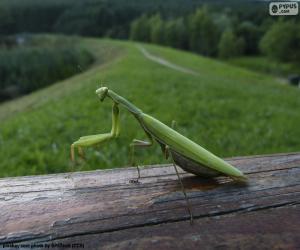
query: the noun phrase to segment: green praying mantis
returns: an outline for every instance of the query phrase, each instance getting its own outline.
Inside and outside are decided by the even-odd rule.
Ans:
[[[107,96],[113,101],[112,110],[112,128],[110,133],[91,135],[81,137],[71,145],[71,159],[75,161],[75,150],[77,147],[79,155],[83,156],[83,147],[87,147],[100,144],[107,141],[118,137],[120,132],[119,105],[121,105],[131,113],[136,118],[149,140],[146,141],[134,139],[130,145],[132,156],[133,157],[135,147],[150,147],[155,140],[160,146],[164,155],[167,159],[170,155],[178,178],[187,203],[191,221],[192,224],[193,217],[186,193],[178,171],[176,165],[180,166],[183,169],[198,176],[209,177],[214,177],[222,175],[227,176],[235,180],[245,180],[246,178],[242,172],[227,162],[223,160],[186,137],[177,132],[174,128],[175,123],[170,127],[151,116],[145,113],[127,100],[106,87],[101,87],[95,91],[102,102]],[[140,176],[140,170],[137,164],[138,178],[132,182],[138,183]]]

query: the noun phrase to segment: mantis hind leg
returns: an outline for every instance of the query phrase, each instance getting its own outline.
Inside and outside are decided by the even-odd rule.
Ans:
[[[190,204],[186,191],[181,178],[175,162],[170,151],[169,146],[165,146],[165,156],[171,155],[172,162],[178,179],[181,187],[182,192],[184,195],[184,196],[186,203],[188,212],[190,216],[190,223],[193,224],[193,219],[192,206]]]
[[[191,206],[187,195],[181,178],[176,165],[173,159],[172,157],[172,159],[174,168],[179,181],[181,186],[181,188],[185,198],[187,207],[190,217],[190,223],[193,224],[193,219],[192,206]]]
[[[149,139],[149,141],[145,141],[134,139],[130,145],[130,165],[132,166],[136,166],[138,174],[138,178],[134,180],[130,180],[130,183],[138,183],[141,176],[140,175],[140,170],[138,164],[136,164],[135,159],[135,148],[142,148],[149,147],[153,145],[153,141],[152,137],[149,133],[145,131],[146,134]]]
[[[180,184],[182,192],[183,192],[186,202],[187,207],[190,217],[190,223],[193,224],[193,219],[192,206],[191,206],[184,186],[178,170],[175,162],[173,158],[173,156],[170,151],[169,146],[166,145],[165,148],[165,154],[166,160],[170,154],[171,156],[174,168]],[[172,129],[175,129],[176,125],[176,122],[177,121],[173,120],[171,125]]]

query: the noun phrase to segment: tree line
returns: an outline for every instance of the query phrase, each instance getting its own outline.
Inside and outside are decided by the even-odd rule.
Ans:
[[[34,33],[42,33],[47,32],[54,33],[73,34],[85,36],[108,37],[123,39],[130,39],[161,44],[195,52],[208,56],[227,58],[242,55],[256,55],[262,53],[281,60],[297,60],[299,56],[299,27],[299,16],[278,18],[269,16],[267,3],[263,1],[259,2],[254,2],[239,0],[227,1],[226,6],[218,0],[155,0],[149,1],[135,0],[27,0],[0,0],[0,35],[7,35],[25,32]],[[273,41],[281,41],[277,43]]]
[[[195,12],[183,17],[163,19],[160,13],[152,15],[143,15],[132,22],[130,29],[130,39],[140,41],[165,45],[185,50],[189,50],[206,56],[215,57],[219,57],[225,59],[245,55],[256,55],[262,53],[268,56],[281,61],[300,61],[300,23],[294,20],[282,19],[276,20],[268,18],[257,24],[248,20],[241,20],[229,10],[221,12],[211,12],[207,7],[197,8]]]
[[[130,25],[131,21],[137,18],[143,13],[153,13],[158,11],[165,16],[177,16],[187,13],[204,2],[201,0],[154,0],[150,1],[136,0],[42,0],[0,0],[0,34],[7,35],[24,32],[36,33],[45,32],[49,32],[69,34],[74,34],[86,36],[106,36],[127,39],[129,34]]]

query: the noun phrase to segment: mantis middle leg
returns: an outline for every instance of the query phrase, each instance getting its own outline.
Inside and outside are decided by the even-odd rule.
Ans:
[[[79,149],[78,150],[79,155],[83,157],[83,147],[86,147],[100,144],[111,139],[116,138],[118,137],[120,129],[119,114],[119,110],[118,105],[117,103],[113,103],[112,110],[112,128],[110,133],[99,134],[80,137],[79,140],[75,141],[71,146],[71,160],[75,162],[75,148]]]
[[[134,155],[136,146],[137,147],[141,147],[142,148],[149,147],[153,145],[153,139],[151,135],[146,131],[145,132],[146,134],[149,140],[150,141],[146,141],[134,139],[130,145],[130,164],[137,167],[138,175],[138,176],[137,180],[132,180],[129,182],[133,182],[137,183],[140,177],[140,170],[138,164],[135,163]]]

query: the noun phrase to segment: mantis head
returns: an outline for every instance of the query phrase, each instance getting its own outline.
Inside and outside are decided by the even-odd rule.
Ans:
[[[103,101],[107,95],[115,104],[120,104],[122,105],[128,110],[132,113],[136,114],[140,114],[143,112],[127,100],[124,98],[120,96],[111,90],[110,90],[106,87],[101,87],[96,90],[96,93],[99,97],[101,102],[102,101]]]
[[[99,97],[101,102],[102,101],[105,99],[105,98],[108,92],[108,88],[106,87],[101,87],[100,89],[99,87],[96,91],[96,93]]]

